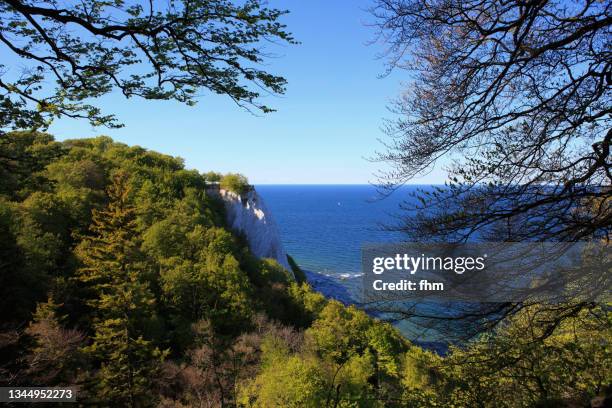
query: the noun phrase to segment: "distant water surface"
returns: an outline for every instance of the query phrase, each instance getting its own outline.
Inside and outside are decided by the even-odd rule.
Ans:
[[[287,251],[303,268],[319,273],[346,277],[361,273],[361,246],[366,243],[396,242],[404,238],[400,233],[387,230],[381,226],[397,224],[397,215],[401,213],[398,207],[401,201],[409,198],[408,193],[416,188],[411,186],[404,187],[390,196],[381,199],[375,187],[370,185],[259,185],[255,188],[263,198],[279,228],[282,240]]]
[[[401,202],[415,200],[410,194],[416,190],[419,186],[404,186],[389,196],[381,199],[375,187],[370,185],[257,185],[256,189],[265,202],[280,231],[281,237],[286,250],[307,273],[308,278],[313,287],[326,295],[348,303],[359,302],[361,289],[361,248],[362,244],[406,241],[407,237],[399,232],[391,231],[383,226],[397,225],[402,212],[399,207]],[[418,327],[403,321],[398,327],[408,338],[428,341],[426,347],[443,352],[446,346],[440,346],[438,335],[431,333],[424,335]]]

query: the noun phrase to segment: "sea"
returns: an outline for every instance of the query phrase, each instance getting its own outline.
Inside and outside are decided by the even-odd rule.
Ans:
[[[413,202],[415,198],[411,195],[418,188],[429,188],[425,186],[404,186],[389,195],[384,195],[373,185],[255,185],[256,189],[264,201],[277,225],[286,251],[306,273],[308,280],[312,287],[327,297],[336,299],[346,304],[359,304],[361,299],[362,281],[361,249],[364,244],[407,242],[407,237],[393,228],[401,224],[401,217],[406,214],[400,209],[400,204]],[[395,324],[407,337],[443,354],[445,348],[438,335],[429,331],[425,336],[420,328],[405,321],[400,321]]]
[[[399,224],[401,213],[399,206],[402,201],[411,199],[409,195],[416,187],[406,186],[385,197],[373,185],[258,185],[256,189],[265,202],[280,231],[282,241],[286,250],[302,268],[312,272],[340,278],[357,277],[361,275],[361,248],[363,244],[370,243],[396,242],[406,238],[400,233],[388,229]]]

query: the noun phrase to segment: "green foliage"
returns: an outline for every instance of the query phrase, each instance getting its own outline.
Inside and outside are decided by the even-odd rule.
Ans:
[[[336,395],[332,398],[338,401],[355,401],[358,406],[382,406],[384,401],[390,405],[390,398],[397,398],[398,386],[402,362],[401,357],[408,348],[408,344],[394,328],[371,318],[353,306],[347,307],[336,301],[329,301],[321,311],[317,318],[305,334],[306,347],[314,354],[318,356],[328,368],[330,379],[329,387],[334,389]]]
[[[206,172],[208,173],[203,174],[204,177],[207,182],[211,182],[213,183],[220,182],[223,175],[220,173],[212,171]]]
[[[223,0],[176,1],[169,3],[153,3],[146,5],[116,1],[91,0],[84,5],[66,5],[61,10],[43,2],[34,7],[20,2],[0,2],[0,31],[6,52],[12,55],[13,67],[0,63],[0,71],[11,71],[16,74],[0,80],[0,138],[4,129],[45,129],[57,117],[84,118],[93,126],[121,127],[113,115],[106,114],[86,101],[116,91],[128,98],[136,96],[156,100],[175,100],[191,106],[195,104],[197,95],[203,90],[227,96],[239,106],[268,112],[273,110],[257,101],[261,92],[284,93],[286,80],[260,68],[267,55],[257,44],[266,39],[290,43],[296,43],[278,20],[287,12],[268,8],[258,0],[239,3]],[[55,83],[55,88],[46,85]]]
[[[612,324],[608,310],[582,304],[530,307],[491,333],[441,357],[408,343],[394,327],[372,318],[359,309],[326,299],[303,281],[297,265],[289,258],[296,279],[274,260],[253,257],[245,240],[226,229],[223,202],[206,194],[206,176],[184,169],[182,160],[118,143],[106,137],[56,143],[48,134],[10,133],[3,147],[21,158],[15,164],[20,171],[0,179],[0,384],[5,385],[78,385],[83,402],[105,406],[147,405],[178,406],[454,407],[588,406],[592,398],[605,395],[612,370],[609,342]],[[558,321],[559,310],[573,312]]]
[[[91,230],[94,235],[85,239],[77,251],[84,266],[78,272],[78,278],[94,294],[89,303],[95,308],[93,343],[85,349],[101,366],[96,375],[95,395],[97,400],[121,406],[141,406],[152,402],[149,393],[151,382],[159,369],[165,355],[149,340],[145,339],[146,330],[154,315],[155,299],[149,288],[149,279],[136,237],[135,210],[129,203],[128,177],[126,173],[117,173],[108,191],[109,203],[105,209],[94,212]]]
[[[31,292],[36,292],[40,296],[41,289],[36,272],[30,270],[31,273],[23,273],[23,255],[19,247],[15,233],[13,220],[16,216],[15,205],[5,200],[0,197],[0,321],[7,322],[9,316],[14,316],[17,321],[28,315],[32,307],[33,299],[36,295]]]
[[[343,364],[353,355],[363,353],[368,346],[367,339],[365,335],[372,323],[371,319],[362,311],[358,310],[353,306],[347,307],[336,301],[329,301],[319,314],[318,318],[306,332],[306,339],[312,343],[312,347],[324,358],[339,364]]]
[[[289,293],[302,308],[307,313],[311,315],[313,321],[321,313],[327,302],[324,296],[318,292],[316,292],[306,283],[298,284],[294,283],[289,286]]]
[[[0,181],[0,194],[12,199],[22,199],[32,192],[41,189],[45,189],[45,179],[40,174],[50,162],[63,154],[63,150],[60,144],[53,141],[53,137],[49,134],[37,132],[13,132],[9,135],[3,135],[0,130]]]
[[[280,283],[287,284],[293,280],[293,276],[282,266],[275,260],[270,258],[266,258],[259,261],[258,270],[260,285],[264,283]]]
[[[255,378],[240,385],[237,402],[239,406],[256,408],[279,407],[291,407],[295,408],[308,407],[320,407],[325,398],[326,385],[325,380],[325,373],[316,359],[290,355],[286,345],[278,338],[267,338],[262,345],[262,353],[263,369]]]
[[[296,282],[292,282],[282,291],[277,291],[274,304],[271,305],[271,311],[266,310],[268,314],[280,320],[296,327],[305,328],[310,326],[324,307],[327,302],[326,298],[320,293],[315,291],[306,283],[299,284]],[[279,309],[286,311],[286,316],[279,316],[273,312]]]
[[[438,375],[436,369],[439,370],[443,360],[437,355],[431,352],[422,349],[418,347],[411,347],[402,357],[401,382],[404,387],[408,390],[431,391],[436,382]]]
[[[285,360],[273,361],[253,383],[244,387],[238,400],[239,405],[250,407],[292,407],[296,408],[305,407],[320,407],[324,397],[325,389],[322,377],[322,372],[317,361],[293,356]]]
[[[609,311],[598,308],[582,310],[552,328],[548,325],[556,315],[555,306],[535,305],[525,309],[511,319],[493,334],[485,336],[467,348],[462,349],[456,348],[442,365],[445,387],[449,392],[439,394],[451,403],[471,405],[478,403],[483,406],[498,407],[564,406],[588,406],[594,397],[605,394],[607,388],[612,382],[612,352],[609,341],[612,335],[611,315]]]
[[[393,400],[399,398],[400,373],[403,362],[401,357],[408,348],[408,344],[392,326],[379,323],[353,307],[346,307],[335,300],[319,304],[308,291],[302,290],[303,299],[310,297],[311,310],[316,310],[317,317],[305,333],[304,342],[299,352],[292,352],[281,337],[268,337],[262,345],[261,369],[257,376],[239,384],[239,405],[257,407],[306,406],[329,407],[339,406],[372,407],[393,406]],[[293,291],[301,290],[299,286],[295,284]],[[301,390],[297,394],[292,390]],[[293,382],[299,381],[299,386]]]
[[[365,334],[370,349],[374,352],[378,369],[383,374],[390,377],[397,377],[401,369],[402,362],[401,358],[407,347],[406,342],[399,332],[388,323],[378,322],[371,325]]]
[[[243,194],[247,192],[251,188],[246,177],[240,174],[236,173],[230,173],[223,175],[220,181],[220,187],[226,190],[231,191],[237,194]]]
[[[101,361],[101,366],[96,376],[94,389],[96,400],[118,406],[150,406],[155,401],[151,398],[150,391],[152,382],[159,370],[165,354],[141,336],[133,337],[127,319],[106,319],[96,326],[96,331],[93,344],[86,349],[88,353],[98,357]]]

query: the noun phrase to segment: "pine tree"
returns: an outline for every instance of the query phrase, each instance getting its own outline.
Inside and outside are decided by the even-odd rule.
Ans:
[[[153,319],[155,299],[149,288],[146,276],[146,264],[139,249],[134,210],[129,201],[128,175],[120,172],[114,179],[108,190],[109,203],[105,209],[93,211],[92,237],[85,239],[77,251],[83,265],[78,274],[79,280],[91,290],[93,297],[89,303],[94,309],[95,318],[93,323],[94,335],[93,343],[85,350],[101,363],[96,379],[95,392],[100,400],[113,406],[144,406],[151,402],[148,398],[151,381],[155,376],[165,355],[144,337],[147,324]]]

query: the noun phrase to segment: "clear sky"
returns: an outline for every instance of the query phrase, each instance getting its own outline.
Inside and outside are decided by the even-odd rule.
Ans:
[[[227,97],[205,93],[195,107],[187,107],[176,102],[164,101],[126,100],[116,93],[97,100],[104,112],[116,114],[125,127],[117,130],[102,128],[92,129],[87,123],[71,120],[59,120],[49,129],[59,140],[104,134],[131,145],[137,145],[184,158],[188,167],[202,171],[239,172],[245,174],[253,184],[357,184],[375,181],[374,173],[385,165],[370,162],[365,159],[383,148],[377,139],[385,136],[381,131],[384,118],[392,117],[387,108],[389,102],[399,94],[406,73],[398,72],[384,78],[378,78],[384,71],[383,61],[375,57],[383,50],[380,45],[366,45],[374,36],[374,29],[365,24],[372,19],[366,10],[372,3],[368,0],[311,0],[307,1],[271,0],[268,6],[291,10],[283,20],[300,44],[293,46],[270,46],[267,50],[278,55],[266,65],[271,72],[284,76],[288,81],[288,92],[282,96],[267,96],[264,103],[277,109],[274,113],[255,116],[239,108]],[[444,179],[442,171],[435,171],[415,183],[441,183]]]

